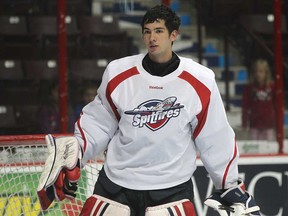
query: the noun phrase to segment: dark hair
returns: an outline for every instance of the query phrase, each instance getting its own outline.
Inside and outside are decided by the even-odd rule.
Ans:
[[[175,30],[177,30],[178,32],[181,22],[181,21],[178,15],[168,7],[164,5],[156,5],[148,10],[145,15],[144,15],[141,23],[142,31],[142,33],[144,29],[144,25],[148,23],[152,23],[159,19],[161,19],[165,21],[165,25],[167,28],[170,34]]]

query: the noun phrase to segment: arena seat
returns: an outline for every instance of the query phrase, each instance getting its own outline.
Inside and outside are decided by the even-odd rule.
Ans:
[[[58,73],[58,68],[57,61],[55,60],[26,60],[28,61],[23,61],[23,68],[25,76],[26,79],[31,80],[50,80],[56,78]]]
[[[7,81],[6,80],[6,85],[1,87],[0,92],[1,90],[0,98],[1,104],[12,105],[21,105],[30,104],[30,105],[39,103],[38,94],[39,94],[37,86],[32,86],[27,84],[26,87],[23,83],[17,82],[19,83],[7,83]]]
[[[85,36],[94,35],[108,35],[119,34],[120,30],[119,24],[117,16],[111,15],[112,14],[108,15],[104,15],[84,16],[79,16],[77,22],[78,22],[78,26],[82,35],[87,35]]]
[[[1,25],[0,31],[0,35],[3,36],[18,36],[25,35],[28,33],[27,28],[27,22],[25,16],[12,16],[5,15],[7,16],[0,16],[0,27]]]
[[[25,16],[15,16],[0,16],[0,34],[1,46],[0,59],[25,59],[30,57],[34,58],[38,56],[40,52],[37,52],[37,47],[33,41],[33,37],[28,33],[27,20]]]
[[[10,59],[19,60],[32,59],[36,59],[41,57],[42,50],[36,44],[31,41],[11,41],[9,42],[5,41],[1,43],[0,47],[1,51],[0,54],[0,58],[1,60]]]
[[[30,34],[40,35],[55,36],[57,35],[57,17],[55,16],[30,16],[28,19],[28,30]],[[67,15],[65,19],[66,29],[67,35],[71,35],[80,33],[79,32],[77,27],[76,18],[73,16]]]
[[[52,58],[57,58],[58,54],[57,21],[57,16],[32,16],[28,18],[28,29],[29,33],[35,37],[35,42],[41,49],[41,57],[45,59]],[[78,40],[79,32],[76,21],[76,17],[67,15],[65,19],[67,41],[66,39],[67,48],[69,52],[67,52],[68,56],[73,55],[77,56],[75,53],[77,49],[77,44]]]
[[[19,60],[0,60],[0,80],[20,80],[24,78],[24,74],[22,68],[21,61]]]
[[[101,81],[103,73],[107,65],[109,60],[105,59],[75,59],[71,61],[69,61],[68,68],[69,74],[71,77],[71,79],[93,80],[97,81]]]
[[[1,103],[0,108],[0,128],[10,127],[16,125],[16,120],[15,116],[14,107],[11,105],[2,105]]]

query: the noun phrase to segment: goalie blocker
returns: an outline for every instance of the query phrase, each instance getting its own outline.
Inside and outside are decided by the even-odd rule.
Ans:
[[[212,208],[217,211],[220,215],[221,216],[244,216],[242,215],[251,216],[260,216],[260,210],[259,206],[257,206],[255,201],[252,195],[251,195],[245,190],[245,186],[243,182],[241,180],[238,185],[229,189],[225,190],[226,191],[220,190],[215,192],[209,197],[205,200],[204,204]]]
[[[58,137],[56,138],[49,134],[45,138],[48,150],[48,156],[46,160],[43,172],[42,172],[37,190],[38,199],[39,199],[42,209],[46,210],[54,200],[60,201],[66,198],[71,200],[75,198],[75,192],[77,189],[77,182],[79,179],[81,174],[80,171],[80,162],[82,154],[80,147],[76,138],[72,136]]]

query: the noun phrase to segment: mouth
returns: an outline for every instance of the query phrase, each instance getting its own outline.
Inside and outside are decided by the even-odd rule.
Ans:
[[[157,48],[159,46],[155,45],[150,45],[149,48],[152,49],[152,50]]]

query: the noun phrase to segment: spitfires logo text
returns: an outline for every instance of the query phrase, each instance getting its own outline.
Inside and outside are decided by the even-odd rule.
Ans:
[[[165,125],[171,118],[176,117],[180,114],[180,110],[184,107],[184,105],[180,105],[180,103],[175,104],[177,98],[173,96],[171,96],[162,101],[162,100],[155,99],[147,101],[141,104],[136,108],[132,110],[124,112],[126,113],[124,114],[130,115],[134,115],[132,124],[134,127],[138,127],[140,128],[144,126],[146,126],[150,129],[154,131],[155,131],[159,129]]]

